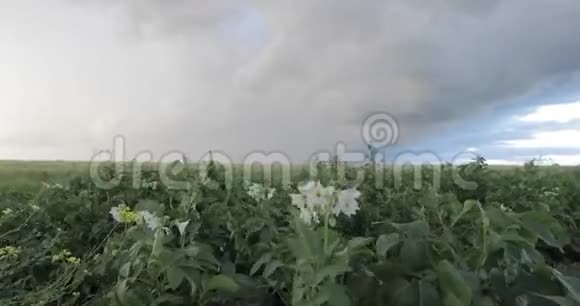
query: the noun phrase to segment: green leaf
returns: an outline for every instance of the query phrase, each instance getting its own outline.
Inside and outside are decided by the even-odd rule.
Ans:
[[[319,284],[323,282],[327,277],[330,281],[334,281],[336,277],[348,272],[352,270],[351,269],[347,262],[342,262],[328,265],[316,272],[316,279],[315,284]]]
[[[232,293],[237,292],[240,288],[238,284],[234,280],[228,276],[221,274],[213,276],[209,279],[206,285],[205,291],[209,291],[214,290],[223,291]]]
[[[478,306],[496,306],[497,304],[493,299],[492,297],[488,296],[482,296],[480,299],[475,302],[475,305]]]
[[[143,303],[133,291],[128,288],[128,280],[124,280],[116,284],[115,297],[117,299],[118,303],[124,306],[134,306],[147,305]]]
[[[473,200],[468,200],[464,202],[464,203],[462,211],[456,216],[454,217],[451,225],[450,226],[450,227],[454,227],[454,226],[464,215],[470,211],[475,207],[479,205],[477,201]]]
[[[418,284],[415,282],[412,283],[405,280],[397,283],[389,284],[390,290],[393,290],[392,296],[391,300],[393,305],[402,306],[416,306],[419,302],[419,293]]]
[[[440,262],[437,268],[437,274],[441,291],[443,294],[443,302],[444,306],[467,306],[471,305],[472,297],[472,291],[460,274],[452,264],[445,260]]]
[[[297,236],[288,239],[288,245],[293,254],[297,258],[301,258],[305,259],[310,258],[320,258],[325,256],[322,245],[323,240],[321,235],[310,228],[301,219],[297,217],[294,223],[294,228]]]
[[[402,245],[399,256],[404,265],[412,269],[420,269],[427,266],[429,263],[429,259],[427,255],[426,250],[425,243],[421,241],[411,240],[405,240]]]
[[[140,200],[135,207],[135,211],[148,211],[152,213],[162,212],[162,207],[158,201],[150,199],[145,199],[147,200]]]
[[[174,290],[180,286],[183,281],[185,277],[185,274],[180,268],[176,267],[169,267],[166,272],[169,288],[174,289]]]
[[[529,302],[529,299],[527,295],[523,294],[516,297],[516,306],[528,306]]]
[[[154,239],[152,248],[151,257],[156,258],[158,258],[161,253],[163,249],[164,237],[163,233],[161,229],[157,229],[154,234]]]
[[[568,296],[564,297],[558,296],[550,296],[537,294],[537,296],[547,299],[561,306],[580,306],[580,303],[575,301],[572,297]]]
[[[347,244],[347,246],[349,250],[354,250],[364,246],[368,244],[373,240],[372,238],[362,237],[353,237]]]
[[[419,306],[440,306],[440,298],[439,294],[434,286],[430,284],[423,281],[419,281]]]
[[[332,282],[322,286],[317,296],[306,305],[312,306],[312,305],[347,306],[351,306],[351,300],[347,292],[347,288],[341,285]]]
[[[266,263],[270,261],[272,259],[272,255],[271,253],[267,253],[263,255],[254,263],[250,270],[250,276],[251,276],[255,275],[260,268]]]
[[[177,295],[168,294],[166,293],[156,298],[152,305],[165,305],[169,303],[175,305],[175,304],[179,305],[183,305],[184,302],[182,297],[181,297]]]
[[[283,266],[284,265],[281,261],[277,260],[274,260],[267,264],[264,270],[263,275],[264,278],[267,278],[273,274],[278,268]]]
[[[387,235],[385,234],[381,235],[377,240],[376,245],[376,252],[377,256],[382,257],[386,256],[386,254],[389,250],[400,242],[400,235],[396,233],[392,233]]]
[[[184,273],[186,278],[190,285],[191,289],[190,293],[192,297],[195,297],[196,293],[197,293],[198,285],[197,285],[200,281],[201,276],[199,270],[196,268],[184,266],[181,268]]]
[[[119,276],[122,278],[128,278],[130,274],[131,264],[131,262],[126,262],[119,270]]]
[[[561,249],[570,242],[570,237],[566,230],[565,230],[555,218],[542,211],[532,211],[518,214],[522,224],[526,229],[536,235],[547,244],[556,248]]]
[[[553,273],[554,275],[566,289],[569,294],[570,297],[576,302],[580,303],[580,278],[566,276],[564,275],[560,272],[554,269],[553,268]]]
[[[475,204],[479,209],[481,215],[482,225],[482,243],[481,241],[482,249],[478,267],[483,267],[486,262],[488,257],[489,239],[489,235],[491,226],[491,222],[486,212],[482,206],[480,202],[475,202]]]
[[[392,223],[392,226],[401,232],[405,234],[408,238],[419,239],[426,237],[429,234],[430,230],[429,226],[426,222],[422,221],[414,221],[407,223]]]

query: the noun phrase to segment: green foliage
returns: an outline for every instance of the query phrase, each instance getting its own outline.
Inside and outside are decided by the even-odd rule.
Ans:
[[[275,191],[253,184],[250,191],[238,175],[231,186],[224,182],[224,168],[212,163],[203,177],[187,168],[176,175],[190,183],[188,191],[163,186],[155,170],[149,170],[142,174],[145,183],[135,189],[129,171],[124,175],[120,185],[110,190],[97,189],[86,176],[71,177],[66,184],[45,186],[39,193],[7,191],[0,194],[0,305],[340,305],[445,306],[580,305],[580,248],[578,227],[580,223],[580,172],[571,170],[555,172],[539,170],[536,166],[506,170],[491,170],[482,159],[459,169],[444,166],[440,189],[430,185],[415,189],[413,171],[402,172],[401,186],[396,186],[387,168],[382,188],[374,184],[376,173],[365,168],[367,181],[356,187],[361,193],[357,215],[321,216],[321,224],[305,224],[290,201],[300,177],[290,186],[275,186]],[[319,165],[319,180],[338,189],[351,188],[354,182],[338,179],[332,169]],[[453,183],[453,172],[462,170],[464,180],[477,183],[478,189],[463,189]],[[115,221],[111,212],[116,207],[124,215],[121,222]],[[360,169],[347,169],[347,176]]]

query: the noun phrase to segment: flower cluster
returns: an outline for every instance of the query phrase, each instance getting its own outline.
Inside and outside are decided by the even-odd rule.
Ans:
[[[65,249],[64,249],[57,254],[52,256],[52,261],[53,263],[60,262],[64,262],[75,265],[79,265],[81,261],[79,258],[72,256],[72,254],[69,250]]]
[[[79,258],[72,256],[66,258],[66,262],[74,265],[79,265],[81,261]]]
[[[110,213],[116,221],[120,223],[127,224],[136,223],[139,217],[137,213],[133,211],[128,207],[124,204],[120,204],[119,206],[113,207],[111,208]]]
[[[300,212],[300,217],[306,224],[319,223],[319,216],[327,216],[331,214],[335,216],[342,214],[349,216],[355,215],[360,208],[356,200],[360,196],[360,192],[355,189],[336,190],[333,186],[324,187],[320,182],[310,182],[298,187],[299,193],[291,195],[293,205],[299,208]]]
[[[141,224],[145,223],[150,230],[154,230],[161,226],[161,222],[160,218],[153,214],[147,211],[134,211],[130,208],[125,205],[126,204],[122,204],[111,208],[110,213],[115,221],[124,224],[131,224],[135,223],[137,224]]]
[[[1,248],[0,249],[0,259],[7,258],[11,258],[9,257],[16,258],[20,253],[20,249],[16,247],[12,246],[6,246]]]
[[[247,194],[254,199],[259,202],[267,199],[271,199],[273,196],[276,190],[273,188],[267,188],[260,184],[254,183],[248,183],[247,181]]]

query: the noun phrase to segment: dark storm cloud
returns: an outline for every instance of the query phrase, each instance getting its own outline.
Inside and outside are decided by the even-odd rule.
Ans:
[[[272,43],[255,81],[267,90],[276,91],[276,85],[293,80],[299,83],[299,92],[305,94],[304,103],[317,104],[317,96],[328,90],[335,90],[335,94],[347,96],[343,101],[337,100],[332,106],[340,114],[348,114],[348,119],[361,118],[369,110],[387,110],[399,116],[406,130],[428,130],[438,123],[467,118],[495,104],[526,93],[545,82],[557,82],[559,78],[569,76],[580,68],[580,44],[574,29],[580,27],[580,3],[573,1],[507,1],[471,6],[458,4],[465,2],[415,1],[410,4],[402,1],[351,2],[317,1],[289,9],[269,8],[273,11],[293,13],[273,14],[282,41]],[[293,71],[294,76],[291,80],[283,72]]]
[[[12,44],[15,54],[31,46],[45,52],[46,59],[32,66],[28,56],[15,57],[29,66],[27,74],[42,69],[53,74],[31,80],[48,85],[54,101],[49,111],[62,118],[59,123],[50,125],[47,118],[30,123],[45,124],[46,129],[24,128],[0,137],[17,146],[34,145],[36,139],[51,139],[46,135],[60,135],[61,141],[78,142],[78,147],[107,145],[114,134],[123,133],[135,147],[152,149],[157,152],[177,148],[196,155],[209,149],[222,149],[236,156],[255,150],[281,150],[298,158],[329,147],[338,140],[360,146],[360,125],[369,112],[384,111],[394,114],[401,124],[401,143],[414,143],[435,137],[444,138],[457,123],[470,120],[541,88],[555,88],[580,69],[580,41],[576,38],[580,23],[580,2],[573,0],[455,1],[377,1],[184,1],[47,1],[39,7],[34,1],[9,1],[11,19],[3,19],[0,43]],[[55,82],[82,88],[78,93],[51,84]],[[35,19],[39,24],[26,25],[15,15]],[[23,101],[34,106],[39,97],[27,97]],[[35,114],[35,106],[23,110],[23,114]],[[59,38],[40,42],[36,37]],[[72,107],[74,115],[61,115]],[[21,37],[16,43],[4,37]]]

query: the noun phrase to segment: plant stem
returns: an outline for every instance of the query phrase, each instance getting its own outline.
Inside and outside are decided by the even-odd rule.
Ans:
[[[328,228],[329,218],[329,214],[328,211],[325,215],[325,219],[324,238],[324,251],[325,255],[327,253],[328,245]]]

